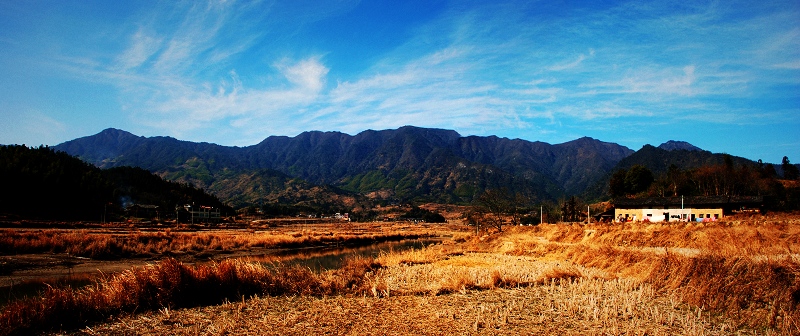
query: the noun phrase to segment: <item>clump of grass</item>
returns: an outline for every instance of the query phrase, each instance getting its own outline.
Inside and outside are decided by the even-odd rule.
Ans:
[[[376,258],[376,262],[384,266],[408,265],[427,264],[448,258],[451,256],[463,255],[463,249],[459,246],[449,243],[443,243],[429,246],[421,249],[411,249],[400,252],[388,252],[382,253]]]
[[[368,281],[374,288],[399,295],[410,294],[420,294],[437,295],[458,292],[473,289],[511,288],[533,286],[541,284],[553,279],[603,278],[607,276],[595,270],[578,266],[568,262],[558,261],[539,261],[530,257],[485,253],[464,253],[462,254],[439,254],[437,259],[430,259],[425,263],[397,263],[392,266],[379,269]],[[411,253],[401,253],[405,255],[414,255]]]
[[[557,267],[551,268],[544,272],[543,276],[539,282],[542,283],[547,283],[548,280],[552,283],[553,280],[564,280],[571,281],[583,278],[584,276],[582,272],[574,265],[570,265],[567,267]]]
[[[733,316],[744,324],[756,326],[768,326],[793,334],[800,333],[800,267],[800,263],[786,257],[772,260],[756,261],[743,257],[729,257],[717,255],[703,255],[695,258],[691,258],[670,254],[654,262],[652,269],[645,279],[656,287],[674,291],[683,301],[696,306],[702,306],[712,310],[724,312]]]
[[[370,260],[364,259],[352,261],[341,269],[321,274],[316,274],[303,267],[270,268],[260,264],[231,260],[209,265],[187,266],[173,259],[166,259],[156,264],[123,272],[99,281],[95,285],[82,289],[60,288],[48,288],[40,298],[33,298],[15,302],[5,307],[0,316],[0,335],[21,335],[56,329],[72,329],[119,314],[171,308],[215,304],[254,295],[321,295],[363,290],[362,280],[365,274],[378,266]]]

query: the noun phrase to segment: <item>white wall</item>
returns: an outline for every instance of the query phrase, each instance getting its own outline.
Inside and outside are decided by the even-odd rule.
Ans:
[[[664,213],[668,213],[669,215],[668,221],[673,222],[684,220],[689,220],[691,217],[691,209],[641,209],[642,216],[642,220],[647,219],[651,222],[661,222],[665,221]],[[653,216],[647,216],[648,214]]]

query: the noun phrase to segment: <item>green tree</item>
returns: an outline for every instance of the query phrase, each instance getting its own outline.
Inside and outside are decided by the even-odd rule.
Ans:
[[[432,211],[414,206],[411,210],[404,214],[400,216],[400,218],[413,219],[420,219],[428,223],[445,223],[446,220],[441,214],[432,212]]]
[[[790,163],[788,156],[784,156],[782,160],[782,167],[783,171],[784,179],[791,180],[797,180],[800,176],[800,172],[796,166]]]
[[[624,169],[620,169],[614,173],[611,177],[609,181],[609,194],[613,197],[621,197],[627,195],[627,189],[625,183],[625,178],[628,171]]]
[[[652,172],[647,168],[641,165],[635,165],[626,172],[624,183],[627,194],[636,194],[647,190],[654,181],[654,177]]]
[[[647,168],[641,165],[633,165],[629,170],[621,169],[614,173],[609,180],[609,194],[613,197],[622,197],[642,192],[647,190],[655,180],[653,173]]]
[[[773,178],[777,176],[777,173],[773,164],[769,163],[765,164],[760,158],[758,161],[758,171],[760,175],[760,178]]]

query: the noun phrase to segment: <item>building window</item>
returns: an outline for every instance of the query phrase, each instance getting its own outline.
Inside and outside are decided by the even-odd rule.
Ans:
[[[711,218],[711,215],[710,214],[706,214],[706,218]]]
[[[698,214],[698,218],[703,218],[703,214]]]
[[[647,214],[647,217],[652,217],[652,214]]]
[[[714,214],[714,219],[719,219],[719,214]]]

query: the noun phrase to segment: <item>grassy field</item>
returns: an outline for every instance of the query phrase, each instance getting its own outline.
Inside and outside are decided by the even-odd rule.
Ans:
[[[52,289],[39,299],[17,302],[0,313],[0,334],[24,334],[43,331],[72,330],[79,334],[322,334],[515,334],[750,335],[800,335],[800,216],[781,216],[735,218],[713,223],[594,225],[565,224],[507,228],[504,232],[454,239],[420,250],[384,254],[375,259],[356,259],[341,269],[318,273],[302,268],[275,268],[267,265],[231,260],[208,265],[188,266],[172,259],[120,273],[82,290]]]
[[[168,254],[198,254],[223,251],[229,252],[258,249],[306,247],[342,244],[367,244],[382,241],[431,236],[452,235],[453,230],[441,225],[421,225],[409,223],[342,223],[303,224],[233,230],[217,229],[193,230],[123,228],[115,227],[88,229],[8,229],[0,230],[0,255],[50,253],[65,253],[75,256],[97,259],[115,259],[135,257],[150,257]]]

